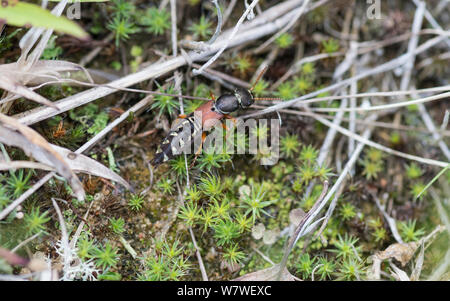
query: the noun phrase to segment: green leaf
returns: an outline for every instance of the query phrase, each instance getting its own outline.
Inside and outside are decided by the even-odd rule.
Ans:
[[[418,199],[435,181],[443,174],[448,170],[450,169],[450,164],[449,164],[437,174],[423,189],[415,198],[416,199]]]
[[[2,1],[2,5],[0,7],[0,23],[5,20],[7,24],[14,26],[30,26],[39,27],[56,30],[56,31],[72,35],[79,38],[88,38],[88,34],[78,25],[74,22],[64,17],[59,17],[52,14],[47,10],[43,9],[38,5],[10,0],[8,1]]]

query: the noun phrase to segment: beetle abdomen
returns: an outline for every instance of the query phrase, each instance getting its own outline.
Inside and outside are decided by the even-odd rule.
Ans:
[[[182,153],[188,148],[190,148],[192,143],[193,139],[197,133],[201,132],[201,124],[195,120],[194,116],[191,115],[186,118],[178,120],[174,123],[175,125],[166,137],[159,146],[154,158],[149,162],[155,167],[172,159],[176,156]]]

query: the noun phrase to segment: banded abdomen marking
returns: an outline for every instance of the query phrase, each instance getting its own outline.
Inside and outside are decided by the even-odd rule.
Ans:
[[[169,133],[159,146],[155,156],[151,162],[152,166],[157,166],[172,159],[177,155],[181,154],[186,148],[190,147],[194,137],[201,132],[201,121],[196,120],[193,113],[185,118],[179,119],[175,121],[170,132]]]

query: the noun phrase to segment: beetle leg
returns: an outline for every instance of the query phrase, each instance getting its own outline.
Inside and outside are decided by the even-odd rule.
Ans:
[[[194,160],[193,161],[190,166],[191,169],[194,165],[196,161],[202,150],[202,148],[203,144],[206,139],[206,132],[203,132],[202,135],[201,142],[199,147],[195,154]]]
[[[222,123],[222,127],[227,133],[225,137],[225,141],[227,141],[229,138],[229,134],[230,136],[231,131],[226,125],[223,121]]]
[[[213,101],[217,100],[216,99],[214,94],[212,94],[214,93],[210,91],[210,96]]]
[[[230,119],[234,124],[236,127],[237,123],[237,119],[228,114],[226,114],[223,116],[227,119]]]
[[[234,126],[233,131],[236,126],[237,124],[237,119],[231,116],[231,115],[226,114],[223,116],[227,119],[231,120],[233,122]],[[227,135],[226,135],[225,139],[228,140],[230,133],[231,133],[225,123],[222,123],[222,127],[227,131]]]

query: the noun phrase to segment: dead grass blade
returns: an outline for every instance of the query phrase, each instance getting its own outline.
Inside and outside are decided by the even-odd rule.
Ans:
[[[48,165],[36,162],[28,161],[11,161],[9,162],[0,162],[0,170],[20,169],[23,168],[39,169],[48,171],[52,171],[56,170],[52,167]]]
[[[413,281],[418,281],[423,267],[424,259],[424,252],[425,248],[424,247],[424,243],[422,243],[420,253],[416,261],[416,263],[414,269],[411,274],[410,279]]]
[[[54,151],[55,151],[66,160],[67,163],[74,172],[80,172],[85,173],[96,176],[105,178],[113,181],[119,183],[128,189],[132,190],[131,186],[119,175],[100,163],[84,155],[73,152],[65,148],[50,144]]]
[[[100,163],[86,156],[72,152],[70,150],[51,144],[49,145],[64,158],[66,158],[66,163],[68,164],[72,171],[84,173],[105,178],[119,183],[131,191],[131,187],[123,178]],[[55,168],[49,165],[41,163],[29,161],[12,161],[8,162],[0,162],[0,170],[5,170],[25,168],[38,169],[48,171],[55,171]]]
[[[389,262],[391,269],[392,267],[391,274],[391,275],[395,278],[400,281],[410,281],[410,279],[406,273],[406,272],[397,267],[396,265],[391,262]]]
[[[9,73],[0,76],[0,88],[16,95],[19,95],[26,98],[36,102],[53,108],[58,110],[58,107],[54,103],[28,88],[22,85],[17,82],[12,80]],[[5,71],[0,69],[0,73]]]
[[[13,118],[0,114],[0,141],[5,144],[21,148],[28,156],[31,156],[40,162],[54,167],[58,173],[66,179],[73,190],[78,199],[84,200],[85,193],[81,183],[61,154],[56,151],[44,138],[32,129],[22,124]]]
[[[0,101],[2,104],[16,99],[20,97],[24,97],[41,104],[57,109],[59,108],[54,103],[35,92],[34,91],[35,88],[30,88],[25,85],[42,85],[48,83],[72,83],[65,79],[70,79],[71,73],[69,72],[82,72],[87,80],[91,83],[94,83],[90,75],[85,68],[77,64],[66,61],[54,60],[41,60],[33,64],[29,69],[25,69],[20,63],[13,63],[0,65],[0,88],[8,91],[12,93]]]

